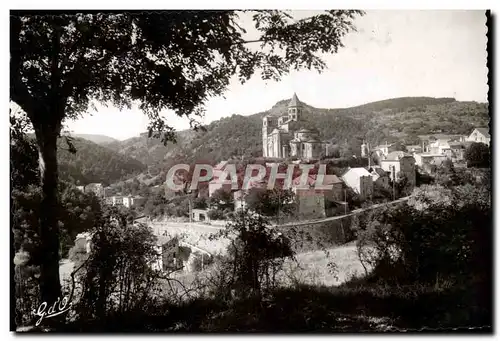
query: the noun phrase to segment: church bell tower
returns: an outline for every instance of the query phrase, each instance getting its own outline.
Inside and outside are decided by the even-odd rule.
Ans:
[[[288,119],[291,121],[298,121],[300,116],[302,112],[302,104],[295,93],[294,92],[293,96],[288,105]]]

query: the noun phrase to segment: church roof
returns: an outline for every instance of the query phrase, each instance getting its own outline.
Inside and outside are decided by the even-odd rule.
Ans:
[[[320,143],[320,141],[316,139],[312,138],[308,140],[305,142],[312,143]]]
[[[296,94],[295,92],[294,94],[288,105],[288,107],[296,107],[301,105],[301,103]]]

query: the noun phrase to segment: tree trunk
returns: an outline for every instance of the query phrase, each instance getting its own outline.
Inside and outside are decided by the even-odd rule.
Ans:
[[[58,215],[59,208],[57,188],[58,182],[57,143],[57,137],[59,133],[57,126],[45,126],[36,128],[36,134],[39,154],[40,179],[42,188],[41,209],[42,213],[39,224],[39,234],[42,252],[40,282],[41,302],[47,302],[48,306],[52,305],[61,295],[61,289],[59,269],[59,238]]]

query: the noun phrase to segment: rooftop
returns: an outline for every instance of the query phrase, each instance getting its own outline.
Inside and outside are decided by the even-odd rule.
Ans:
[[[302,104],[298,98],[296,94],[297,93],[294,93],[292,98],[288,104],[288,107],[294,107],[301,106]]]
[[[331,175],[327,174],[328,175],[324,175],[322,185],[328,185],[342,183],[342,179],[341,181],[336,175],[332,174]],[[311,186],[315,185],[316,179],[316,175],[314,174],[309,174],[307,180],[307,185]],[[300,175],[296,177],[295,177],[292,182],[293,185],[299,185],[301,180],[301,175]]]
[[[489,128],[481,127],[479,128],[475,128],[475,130],[476,130],[486,137],[489,138],[490,138]]]
[[[388,161],[395,160],[399,160],[404,157],[410,157],[411,155],[402,151],[395,151],[388,154],[385,160]]]
[[[365,176],[369,176],[371,175],[365,168],[361,167],[357,167],[353,168],[349,168],[344,174],[344,176],[349,173],[357,175],[358,177]]]
[[[448,157],[445,155],[439,154],[435,153],[437,154],[425,153],[415,153],[415,155],[417,155],[421,157]]]

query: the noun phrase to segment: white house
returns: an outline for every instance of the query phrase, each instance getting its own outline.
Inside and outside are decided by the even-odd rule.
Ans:
[[[116,206],[122,206],[124,201],[122,196],[111,196],[109,200],[111,205]]]
[[[427,153],[416,153],[413,155],[415,160],[415,164],[420,167],[424,170],[428,172],[434,164],[436,166],[442,165],[440,164],[447,159],[446,155]]]
[[[373,150],[377,155],[377,156],[381,158],[385,158],[390,152],[394,151],[397,146],[395,145],[397,144],[388,144],[387,142],[384,144],[376,146]]]
[[[145,199],[143,197],[139,196],[132,196],[131,195],[123,197],[123,206],[128,207],[126,208],[135,207],[143,203],[144,203]]]
[[[489,129],[487,128],[475,128],[469,136],[468,137],[466,141],[483,143],[489,146],[490,144],[491,137],[490,136]]]
[[[342,179],[347,186],[354,190],[355,193],[359,194],[361,198],[366,198],[370,197],[373,193],[373,178],[371,173],[364,168],[360,167],[350,168],[342,177]]]

